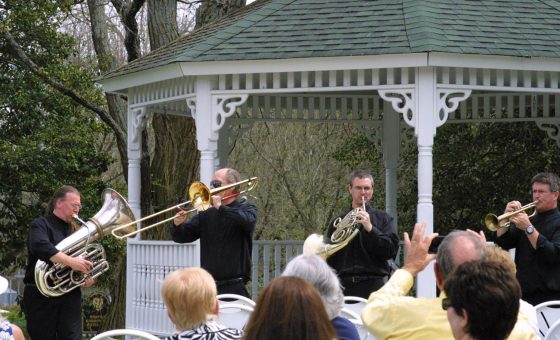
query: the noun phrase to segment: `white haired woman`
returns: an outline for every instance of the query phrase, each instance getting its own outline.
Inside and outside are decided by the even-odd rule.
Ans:
[[[290,261],[281,276],[294,276],[302,278],[308,281],[317,289],[325,307],[329,318],[340,340],[360,340],[359,334],[355,326],[347,319],[340,316],[340,312],[343,306],[344,297],[339,279],[332,268],[320,256],[314,255],[299,255]]]

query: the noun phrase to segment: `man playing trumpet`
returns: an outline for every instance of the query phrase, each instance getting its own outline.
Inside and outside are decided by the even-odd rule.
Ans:
[[[257,208],[243,199],[239,199],[238,188],[234,187],[212,195],[212,206],[208,209],[197,214],[187,221],[187,214],[182,211],[175,215],[172,236],[173,241],[179,243],[188,243],[200,239],[200,253],[201,267],[207,270],[216,280],[218,294],[236,294],[249,297],[245,284],[250,280],[251,270],[252,238],[256,222],[257,214]],[[241,177],[237,170],[224,168],[214,172],[210,185],[213,189],[239,182]]]
[[[496,237],[496,244],[506,249],[516,248],[515,259],[517,267],[517,277],[522,289],[522,298],[530,303],[535,305],[545,301],[560,299],[560,213],[557,208],[557,203],[559,195],[560,183],[558,176],[552,173],[539,173],[531,180],[532,190],[532,196],[535,203],[535,216],[530,218],[524,211],[516,214],[509,218],[511,225],[505,228],[499,228],[495,233]],[[517,211],[522,207],[519,201],[510,201],[505,208],[506,213]]]

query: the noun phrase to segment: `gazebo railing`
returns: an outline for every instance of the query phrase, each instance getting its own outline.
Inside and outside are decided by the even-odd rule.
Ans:
[[[178,244],[171,241],[149,241],[130,239],[128,243],[127,254],[127,285],[126,308],[126,328],[137,329],[147,331],[153,334],[163,336],[171,334],[174,330],[173,326],[169,319],[163,302],[159,293],[162,283],[168,273],[181,268],[199,266],[198,244]],[[258,292],[271,280],[280,275],[287,262],[302,252],[303,242],[299,240],[287,241],[274,241],[258,240],[253,242],[252,263],[252,278],[251,289],[252,297],[256,299]]]

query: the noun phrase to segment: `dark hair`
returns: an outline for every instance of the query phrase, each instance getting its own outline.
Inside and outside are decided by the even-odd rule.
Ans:
[[[464,238],[470,242],[471,242],[474,249],[477,253],[476,259],[481,259],[485,257],[486,245],[481,241],[479,237],[463,230],[454,230],[445,237],[439,247],[437,253],[437,262],[439,270],[443,280],[445,280],[449,274],[453,271],[458,264],[455,262],[454,253],[455,241],[459,238]]]
[[[466,332],[475,339],[502,340],[508,337],[516,323],[520,304],[521,290],[515,275],[510,269],[499,262],[486,260],[479,260],[464,263],[458,266],[445,282],[444,289],[450,304],[454,309],[456,314],[461,315],[466,311],[468,318],[468,322]]]
[[[47,206],[47,213],[48,213],[52,214],[56,205],[57,202],[66,198],[66,194],[69,193],[74,193],[78,195],[80,195],[79,191],[74,187],[69,185],[64,185],[58,189],[53,195]]]
[[[355,170],[357,171],[353,171],[349,176],[349,185],[352,186],[354,179],[358,178],[360,179],[369,178],[371,181],[372,186],[374,185],[374,181],[372,176],[370,172],[365,170]]]
[[[531,181],[532,186],[535,182],[544,184],[548,184],[551,191],[554,192],[559,192],[560,190],[560,181],[559,177],[555,174],[554,173],[542,172],[544,173],[539,173],[533,177]]]
[[[327,314],[321,298],[315,288],[304,279],[292,276],[283,276],[275,279],[264,289],[257,301],[256,306],[245,328],[244,340],[276,339],[281,340],[287,339],[294,340],[330,340],[335,338],[336,334]]]

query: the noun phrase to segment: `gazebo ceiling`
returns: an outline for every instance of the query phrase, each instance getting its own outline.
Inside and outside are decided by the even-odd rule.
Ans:
[[[198,65],[213,62],[292,60],[296,58],[312,58],[426,54],[435,52],[446,55],[496,56],[555,59],[560,57],[560,2],[556,0],[517,0],[511,1],[489,0],[472,1],[466,0],[441,0],[435,1],[405,0],[260,0],[237,11],[224,19],[188,34],[165,46],[104,76],[102,82],[112,78],[118,78],[142,71],[170,66],[180,64],[184,73],[186,64]]]

